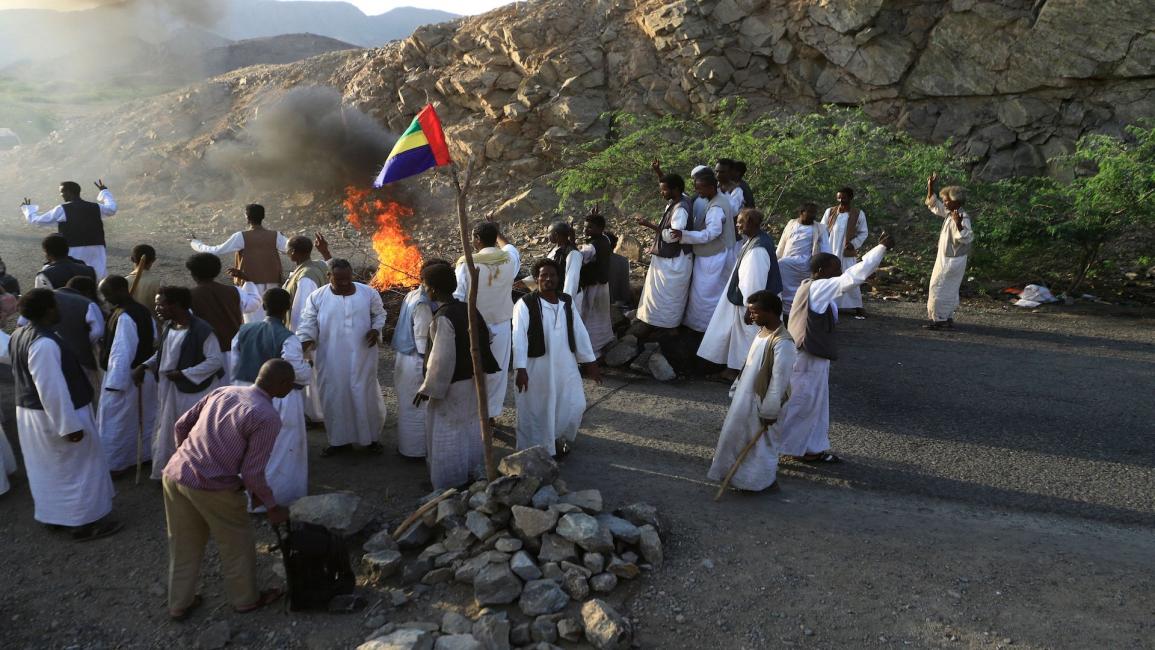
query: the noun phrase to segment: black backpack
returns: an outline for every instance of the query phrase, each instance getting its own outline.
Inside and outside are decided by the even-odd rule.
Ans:
[[[326,608],[334,597],[354,593],[355,575],[351,566],[347,546],[343,537],[320,525],[301,522],[293,522],[288,525],[288,534],[283,536],[278,527],[274,527],[285,566],[289,609],[295,611]]]

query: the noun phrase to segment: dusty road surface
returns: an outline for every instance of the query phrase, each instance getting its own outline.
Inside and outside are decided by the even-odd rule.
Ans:
[[[965,308],[956,333],[929,333],[917,328],[924,309],[919,304],[871,302],[871,320],[841,324],[843,356],[832,369],[832,440],[846,463],[826,468],[783,464],[778,494],[730,494],[717,504],[705,475],[725,408],[727,386],[695,380],[664,384],[623,372],[608,372],[604,386],[586,385],[590,407],[575,451],[563,463],[563,477],[572,488],[600,488],[611,505],[645,500],[658,506],[668,522],[666,563],[660,569],[618,589],[609,600],[638,622],[637,642],[644,648],[1155,648],[1155,380],[1155,320]],[[228,622],[232,648],[324,648],[353,646],[367,635],[363,615],[283,614],[279,609],[238,616],[225,604],[215,560],[210,561],[204,591],[208,605],[182,625],[168,622],[164,602],[166,552],[162,501],[158,485],[117,482],[116,515],[128,525],[120,535],[88,544],[75,545],[35,524],[27,484],[17,475],[14,490],[0,499],[0,646],[7,648],[194,648],[200,633],[218,620]],[[311,491],[355,490],[387,519],[405,515],[423,493],[424,467],[393,455],[318,457],[324,433],[311,431]],[[435,611],[476,612],[467,591],[457,585],[418,591],[412,602],[387,613],[390,621],[435,620]],[[15,443],[10,375],[0,371],[0,390],[8,438]],[[384,353],[380,377],[390,403],[392,357]],[[268,581],[276,558],[265,550],[261,559]],[[389,422],[385,444],[394,446],[393,422]],[[262,545],[273,538],[261,524]]]

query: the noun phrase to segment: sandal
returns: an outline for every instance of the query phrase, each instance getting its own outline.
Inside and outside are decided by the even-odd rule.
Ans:
[[[284,590],[277,588],[271,588],[261,592],[257,601],[251,605],[239,608],[234,608],[234,611],[241,614],[250,613],[262,608],[277,601],[284,595]]]
[[[181,622],[185,620],[202,604],[203,600],[200,594],[196,594],[188,606],[181,610],[169,610],[170,619],[175,622]]]
[[[78,527],[72,530],[71,535],[72,540],[78,542],[84,542],[91,541],[112,535],[119,531],[123,528],[123,524],[116,521],[98,521],[82,526]]]
[[[835,464],[841,462],[841,459],[836,455],[829,451],[825,451],[817,454],[808,454],[797,458],[802,462],[809,463]]]

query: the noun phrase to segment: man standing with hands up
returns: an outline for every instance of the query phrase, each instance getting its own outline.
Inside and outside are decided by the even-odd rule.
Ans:
[[[103,220],[116,214],[118,205],[102,179],[93,183],[98,190],[97,202],[91,202],[81,199],[81,186],[72,180],[60,183],[60,194],[63,202],[45,213],[38,212],[39,206],[32,203],[29,198],[24,198],[20,208],[24,217],[30,224],[44,226],[56,226],[59,233],[67,239],[71,256],[94,268],[97,281],[106,275],[106,252]]]

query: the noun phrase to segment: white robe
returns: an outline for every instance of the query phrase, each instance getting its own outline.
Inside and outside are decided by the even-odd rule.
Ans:
[[[85,315],[85,322],[88,332],[88,341],[90,346],[97,346],[104,335],[105,320],[100,308],[95,302],[89,301]],[[90,368],[81,366],[91,385],[97,398],[93,405],[94,409],[99,409],[99,398],[102,372],[99,367]],[[17,327],[27,326],[29,321],[20,315],[17,319]],[[45,286],[36,288],[52,288],[47,283]],[[38,275],[37,278],[44,277]]]
[[[295,388],[283,398],[274,398],[271,403],[281,417],[282,425],[275,441],[265,470],[266,480],[273,493],[275,503],[287,506],[308,493],[308,444],[306,432],[304,408],[304,388]],[[280,358],[290,363],[295,373],[294,384],[305,386],[312,380],[312,369],[304,358],[300,340],[294,335],[283,341]],[[238,361],[237,350],[238,339],[234,337],[231,348],[231,368],[236,368]],[[251,386],[251,382],[239,380],[234,376],[230,376],[231,383],[236,386]],[[264,506],[253,507],[250,500],[250,512],[265,512]]]
[[[509,255],[508,261],[499,265],[478,264],[479,283],[476,307],[485,320],[491,334],[491,350],[501,370],[486,375],[488,413],[491,418],[498,418],[502,413],[508,390],[509,367],[511,348],[512,286],[521,267],[520,253],[512,244],[505,244],[500,249]],[[453,296],[463,302],[467,301],[470,280],[467,267],[463,261],[456,266],[457,287]],[[498,249],[490,247],[476,252],[478,256]]]
[[[146,373],[144,381],[138,387],[132,380],[132,364],[140,337],[135,322],[127,313],[122,313],[118,318],[100,394],[99,425],[100,440],[111,471],[121,471],[138,463],[138,439],[140,450],[139,462],[148,462],[152,457],[152,441],[154,437],[157,400],[157,382],[152,373]],[[151,318],[149,323],[155,338],[155,325]]]
[[[827,208],[821,220],[822,225],[830,229],[830,245],[833,253],[840,256],[844,270],[859,262],[857,256],[841,256],[847,241],[858,251],[868,238],[869,232],[866,215],[863,211],[859,210],[855,233],[851,234],[847,233],[849,213],[841,212],[836,215],[831,214],[832,208]],[[837,300],[837,306],[841,309],[853,309],[863,307],[861,291],[860,286],[855,286],[843,293]],[[834,226],[830,228],[831,219],[836,219]]]
[[[753,341],[741,374],[736,378],[731,391],[731,403],[724,421],[711,465],[707,475],[711,480],[722,481],[735,463],[743,448],[764,429],[763,421],[777,421],[784,396],[787,392],[796,354],[794,343],[789,337],[782,337],[773,348],[774,360],[768,387],[764,396],[760,399],[755,390],[756,379],[773,339],[772,333],[765,335],[760,332]],[[778,463],[778,453],[772,445],[773,435],[768,431],[753,447],[731,480],[731,485],[737,489],[757,491],[765,489],[775,482]],[[777,427],[776,422],[769,427]]]
[[[929,284],[929,292],[927,308],[928,316],[932,321],[941,322],[951,319],[959,304],[959,289],[965,276],[968,255],[948,256],[947,253],[951,243],[957,245],[972,244],[974,235],[970,217],[962,209],[961,228],[955,225],[951,215],[939,198],[935,197],[926,204],[933,214],[943,219],[943,224],[939,236],[936,259]]]
[[[431,482],[435,490],[464,485],[472,478],[483,474],[484,454],[475,384],[473,378],[451,382],[455,363],[455,329],[448,317],[434,317],[430,330],[431,344],[425,379],[418,391],[429,397],[426,418],[426,463],[429,469]]]
[[[693,255],[686,253],[673,258],[664,258],[652,254],[646,276],[637,313],[637,319],[651,326],[659,328],[674,328],[680,325],[685,311],[693,270]],[[665,242],[674,242],[671,230],[685,230],[689,222],[690,215],[679,205],[670,217],[670,227],[659,234]]]
[[[9,491],[11,486],[8,477],[19,468],[12,448],[3,429],[2,422],[0,422],[0,495]],[[9,335],[0,329],[0,359],[9,364],[8,357]]]
[[[693,270],[688,300],[682,322],[685,326],[698,332],[705,332],[713,315],[719,297],[725,289],[735,259],[733,249],[725,249],[711,256],[694,255]],[[732,220],[728,220],[723,210],[716,206],[706,211],[702,230],[687,230],[683,232],[681,242],[687,244],[703,244],[722,237],[723,228],[728,227],[733,228]],[[740,195],[740,189],[736,192]]]
[[[107,253],[105,245],[94,245],[90,246],[69,246],[69,256],[81,261],[94,269],[98,280],[106,276]],[[43,214],[38,212],[39,206],[34,204],[21,206],[21,210],[25,218],[30,224],[43,226],[54,226],[68,220],[62,205],[58,205]],[[109,190],[105,189],[98,193],[96,202],[98,203],[102,220],[115,215],[118,208],[117,203]]]
[[[813,223],[808,226],[800,224],[797,219],[792,219],[787,224],[778,243],[776,252],[783,286],[782,297],[783,313],[788,315],[796,291],[800,283],[811,276],[809,265],[810,260],[816,253],[832,253],[827,227],[817,222]]]
[[[776,448],[780,454],[795,456],[820,453],[829,449],[829,375],[830,361],[799,349],[790,380],[790,398],[783,409],[777,426],[772,431]],[[879,245],[863,256],[863,261],[848,268],[839,277],[813,280],[809,285],[809,307],[813,312],[822,313],[828,309],[833,310],[836,321],[838,314],[837,298],[846,291],[858,286],[876,270],[884,257],[886,247]]]
[[[580,311],[582,298],[580,283],[581,268],[588,258],[582,251],[576,248],[567,253],[565,264],[565,274],[561,291],[573,297],[574,308]],[[526,285],[532,290],[536,289],[536,278],[532,278],[533,282]],[[547,256],[552,260],[558,248],[554,247]],[[589,247],[592,253],[592,246]]]
[[[163,367],[157,367],[158,354],[154,354],[144,365],[157,370],[157,409],[153,439],[151,478],[160,480],[165,466],[176,449],[174,426],[179,418],[209,392],[224,384],[223,378],[214,377],[218,371],[224,371],[226,361],[215,334],[209,333],[202,347],[203,362],[182,370],[182,374],[196,385],[212,377],[213,379],[204,390],[193,393],[185,393],[178,390],[176,384],[166,377],[165,373],[176,368],[179,360],[181,344],[188,333],[187,329],[169,331],[163,350]]]
[[[746,305],[732,305],[723,289],[697,354],[712,363],[725,364],[729,369],[741,369],[759,326],[745,322]],[[737,275],[739,289],[744,298],[766,288],[766,283],[772,264],[769,252],[760,246],[752,246],[740,260],[731,275]]]
[[[298,282],[293,297],[288,327],[295,331],[300,321],[302,312],[309,296],[318,288],[318,284],[308,277],[301,277]],[[319,391],[317,387],[315,366],[312,370],[312,379],[305,388],[304,403],[304,411],[307,418],[316,422],[323,421],[323,412],[321,407]],[[310,352],[305,355],[306,360],[311,363],[314,355]]]
[[[398,450],[402,455],[413,458],[425,457],[426,452],[426,423],[427,405],[414,406],[413,401],[424,380],[424,355],[420,353],[408,354],[396,352],[393,380],[398,402],[397,428]],[[418,351],[429,349],[429,330],[433,317],[432,310],[429,304],[416,304],[411,312],[413,337]]]
[[[570,441],[575,440],[586,406],[584,388],[578,364],[593,362],[596,358],[580,313],[573,309],[573,329],[576,352],[570,352],[565,313],[562,303],[553,304],[541,299],[542,321],[545,355],[533,358],[528,357],[528,345],[529,309],[523,300],[515,305],[513,316],[513,369],[526,369],[529,384],[526,392],[515,392],[517,449],[522,450],[537,445],[544,447],[551,455],[556,454],[555,442],[560,436]]]
[[[245,246],[243,233],[239,231],[233,233],[226,241],[219,245],[213,246],[205,244],[196,238],[189,243],[195,252],[225,255],[229,253],[235,253],[243,250]],[[259,308],[259,303],[258,308],[251,311],[243,311],[243,318],[246,323],[263,321],[266,316],[264,310]],[[280,286],[276,283],[247,283],[252,284],[258,296],[262,296],[268,289]],[[287,250],[288,239],[281,233],[276,232],[276,246],[278,251],[283,252]]]
[[[79,526],[95,522],[111,512],[114,493],[108,466],[101,448],[95,419],[91,404],[74,409],[61,367],[61,348],[51,339],[40,338],[30,346],[28,357],[29,372],[45,409],[39,410],[16,406],[16,420],[30,488],[34,502],[34,518],[41,523],[65,526]],[[64,436],[82,430],[84,435],[80,442],[68,442]],[[0,362],[12,363],[6,343],[0,351]]]
[[[365,336],[371,330],[379,330],[385,325],[386,317],[379,292],[364,284],[354,282],[355,292],[348,296],[339,296],[332,291],[331,285],[324,285],[311,294],[303,311],[297,333],[302,342],[315,341],[314,359],[329,445],[336,446],[350,444],[369,445],[378,441],[386,418],[386,408],[377,376],[380,349],[366,345]]]

